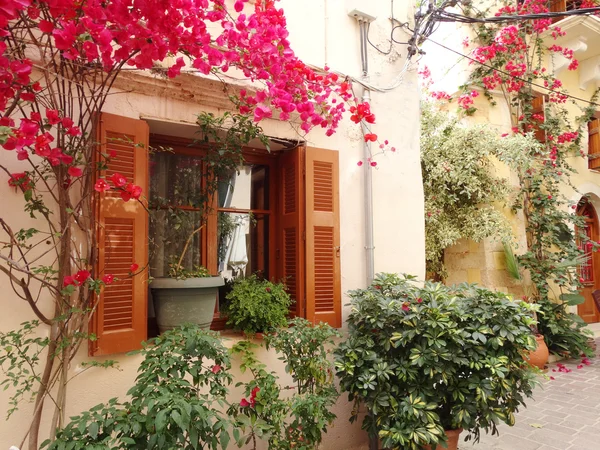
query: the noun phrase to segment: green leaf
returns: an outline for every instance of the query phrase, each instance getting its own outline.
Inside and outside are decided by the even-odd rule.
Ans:
[[[92,439],[96,439],[98,435],[99,427],[99,426],[97,422],[93,422],[89,424],[88,429],[88,433]]]
[[[578,293],[564,293],[560,295],[560,299],[564,301],[567,305],[572,306],[574,306],[582,304],[585,302],[585,297],[584,297]]]

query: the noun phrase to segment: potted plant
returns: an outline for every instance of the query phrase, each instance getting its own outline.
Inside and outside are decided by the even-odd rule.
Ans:
[[[155,313],[159,331],[161,333],[187,323],[195,324],[204,329],[209,329],[213,319],[216,304],[218,297],[218,288],[224,285],[224,279],[220,276],[212,276],[206,268],[196,265],[189,271],[182,263],[194,235],[202,230],[202,226],[192,232],[188,238],[181,254],[177,260],[172,257],[169,266],[168,277],[153,278],[151,285],[154,302]]]
[[[369,288],[350,292],[352,310],[348,318],[349,336],[336,350],[336,369],[343,389],[355,403],[351,422],[357,419],[360,406],[366,406],[368,413],[363,421],[363,426],[371,435],[380,439],[384,448],[417,450],[429,446],[456,444],[460,431],[464,430],[477,440],[482,429],[496,434],[498,421],[514,424],[514,414],[531,394],[535,383],[535,374],[523,358],[523,352],[533,348],[534,341],[530,331],[532,306],[522,301],[514,301],[504,294],[472,285],[448,287],[438,283],[427,282],[422,286],[415,283],[414,277],[380,274]]]
[[[228,317],[227,325],[247,335],[253,336],[274,330],[287,324],[287,318],[292,301],[283,284],[279,283],[273,283],[267,280],[259,279],[256,275],[235,280],[231,291],[226,297],[228,301],[223,309]]]

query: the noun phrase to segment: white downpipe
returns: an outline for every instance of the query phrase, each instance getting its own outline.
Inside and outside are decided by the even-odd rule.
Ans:
[[[364,145],[365,175],[364,197],[365,207],[365,239],[366,261],[366,268],[367,286],[371,285],[375,275],[374,262],[374,232],[373,209],[373,192],[372,179],[373,169],[369,160],[371,157],[371,142],[364,142],[363,147]],[[363,92],[362,101],[370,103],[370,90],[365,88]],[[361,123],[363,135],[370,132],[364,119]]]

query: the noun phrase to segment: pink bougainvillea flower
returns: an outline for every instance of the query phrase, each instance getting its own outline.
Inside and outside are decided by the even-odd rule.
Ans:
[[[357,166],[360,167],[363,165],[363,161],[362,160],[357,162]]]
[[[110,189],[110,185],[103,179],[99,179],[95,184],[94,189],[98,192],[104,192]]]
[[[267,105],[258,103],[255,108],[254,111],[254,122],[258,122],[264,119],[264,118],[268,118],[272,116],[272,111]]]
[[[405,311],[409,311],[410,309],[410,304],[408,302],[404,302],[402,306],[402,310]]]
[[[84,283],[90,276],[91,275],[89,271],[87,270],[79,270],[74,276],[75,280],[76,280],[81,283]]]
[[[419,298],[416,299],[417,303],[422,303],[423,301],[423,299],[419,297]]]
[[[217,365],[213,365],[213,367],[211,369],[212,373],[215,374],[219,373],[220,372],[222,368],[221,365],[215,364]]]
[[[242,398],[240,402],[240,407],[244,407],[243,408],[251,406],[250,405],[250,403],[244,398]]]
[[[105,284],[109,285],[109,284],[113,283],[114,279],[114,276],[111,274],[107,274],[103,276],[102,280]]]
[[[241,0],[237,0],[234,5],[234,8],[236,12],[240,12],[243,10],[244,6],[244,2]]]
[[[127,184],[127,180],[124,176],[117,172],[116,172],[111,176],[110,180],[113,184],[115,187],[119,188],[124,186]]]
[[[371,161],[370,164],[372,167],[376,167],[377,166],[377,162],[375,161]]]
[[[139,265],[136,263],[132,263],[134,264],[131,264],[130,268],[130,272],[135,272],[139,269]]]
[[[82,169],[77,167],[71,166],[70,168],[69,166],[68,173],[69,175],[75,178],[82,176],[83,172]]]

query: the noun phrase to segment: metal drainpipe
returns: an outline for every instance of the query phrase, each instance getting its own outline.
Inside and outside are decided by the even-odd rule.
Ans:
[[[374,277],[374,248],[373,201],[373,190],[372,181],[373,169],[368,160],[371,156],[371,142],[365,142],[364,144],[365,173],[364,200],[365,202],[365,239],[366,261],[366,274],[368,286],[372,284]],[[362,102],[370,102],[370,91],[365,88],[363,92]],[[362,126],[363,134],[369,133],[366,122],[362,121]]]

